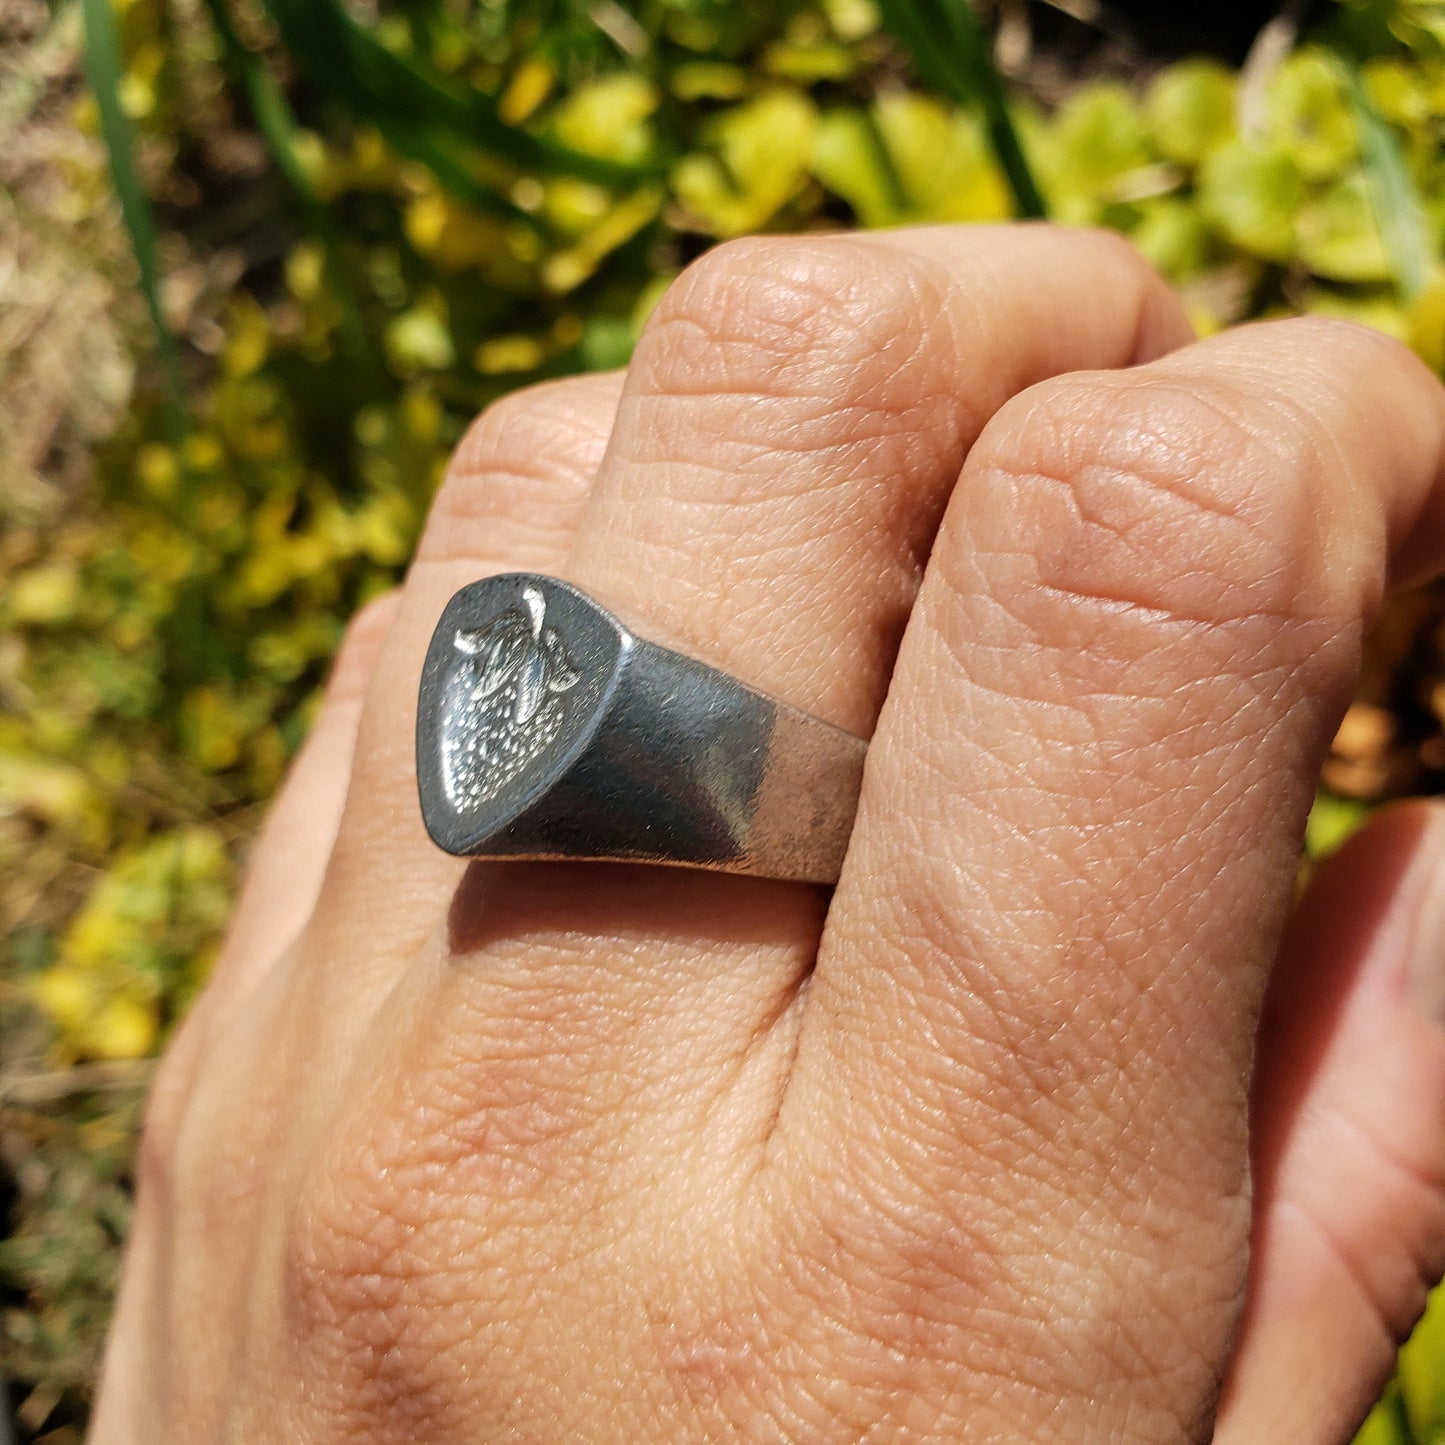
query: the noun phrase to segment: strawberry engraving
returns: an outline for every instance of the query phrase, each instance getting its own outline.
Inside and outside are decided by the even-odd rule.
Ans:
[[[461,659],[445,686],[440,713],[441,751],[445,791],[452,806],[463,813],[483,806],[543,754],[559,735],[566,716],[563,696],[581,679],[556,629],[546,624],[544,596],[531,586],[522,593],[523,607],[510,609],[484,628],[457,631],[452,644]]]

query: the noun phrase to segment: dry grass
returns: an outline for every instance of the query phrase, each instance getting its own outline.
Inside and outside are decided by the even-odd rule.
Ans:
[[[131,281],[129,255],[116,208],[108,194],[91,194],[85,178],[104,175],[98,141],[81,133],[74,122],[75,105],[82,95],[80,11],[69,6],[51,23],[44,0],[0,0],[0,396],[6,421],[0,432],[0,523],[7,525],[47,519],[84,488],[94,447],[110,433],[130,398],[134,366],[127,340],[140,318]]]

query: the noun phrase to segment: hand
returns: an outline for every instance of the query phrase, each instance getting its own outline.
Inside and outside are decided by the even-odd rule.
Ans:
[[[222,963],[160,1070],[142,1153],[139,1209],[98,1410],[97,1441],[187,1441],[1187,1441],[1264,1441],[1347,1440],[1445,1257],[1445,820],[1424,804],[1389,814],[1331,867],[1281,943],[1312,781],[1355,674],[1362,633],[1387,575],[1405,582],[1445,563],[1445,397],[1422,365],[1383,336],[1325,320],[1267,323],[1194,344],[1175,300],[1129,249],[1110,237],[1033,228],[947,229],[725,245],[691,268],[659,305],[625,377],[578,378],[515,395],[484,414],[459,451],[404,589],[361,615],[338,664],[326,707],[265,831]],[[858,822],[838,889],[620,865],[457,863],[423,836],[411,743],[419,663],[443,603],[464,582],[510,568],[561,572],[653,634],[873,741]],[[1257,1076],[1253,1197],[1247,1124],[1257,1028],[1273,968]]]

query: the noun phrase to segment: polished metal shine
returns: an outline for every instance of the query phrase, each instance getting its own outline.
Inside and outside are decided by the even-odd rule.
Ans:
[[[727,674],[635,634],[577,587],[541,574],[506,574],[473,583],[453,596],[437,625],[422,672],[417,723],[417,770],[423,819],[434,842],[450,853],[470,857],[617,860],[678,865],[824,883],[836,882],[857,806],[866,742],[746,685]]]

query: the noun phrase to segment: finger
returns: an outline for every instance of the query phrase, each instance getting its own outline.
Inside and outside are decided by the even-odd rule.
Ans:
[[[1326,1445],[1352,1436],[1393,1368],[1396,1349],[1424,1308],[1427,1291],[1445,1269],[1445,804],[1407,804],[1388,810],[1323,866],[1291,921],[1270,990],[1261,1032],[1253,1111],[1256,1192],[1249,1286],[1241,1333],[1231,1362],[1214,1439],[1220,1445],[1281,1441]]]
[[[833,907],[775,1140],[800,1179],[834,1177],[844,1157],[858,1182],[830,1223],[895,1271],[880,1298],[901,1313],[936,1310],[916,1281],[967,1281],[968,1300],[932,1343],[961,1387],[1004,1357],[1030,1362],[993,1396],[1017,1439],[1084,1428],[1093,1436],[1204,1433],[1239,1302],[1247,1237],[1246,1094],[1258,1001],[1293,885],[1296,853],[1316,771],[1357,669],[1361,630],[1382,586],[1385,548],[1441,547],[1439,479],[1445,411],[1437,381],[1403,347],[1367,330],[1316,319],[1229,332],[1133,372],[1064,378],[1037,388],[998,415],[970,457],[934,551],[870,757],[858,825]]]
[[[396,591],[374,599],[349,623],[327,684],[321,710],[273,803],[259,835],[225,944],[214,969],[208,994],[237,1001],[254,980],[273,963],[299,931],[315,904],[345,803],[364,697],[400,600]]]
[[[428,518],[394,624],[377,665],[375,686],[361,725],[354,788],[348,801],[327,891],[374,953],[402,956],[433,929],[439,903],[456,885],[462,866],[435,848],[424,832],[417,795],[414,754],[417,684],[427,643],[445,602],[462,586],[489,574],[510,569],[556,571],[562,564],[611,431],[621,384],[620,375],[597,374],[539,385],[510,394],[483,413],[457,451]]]

